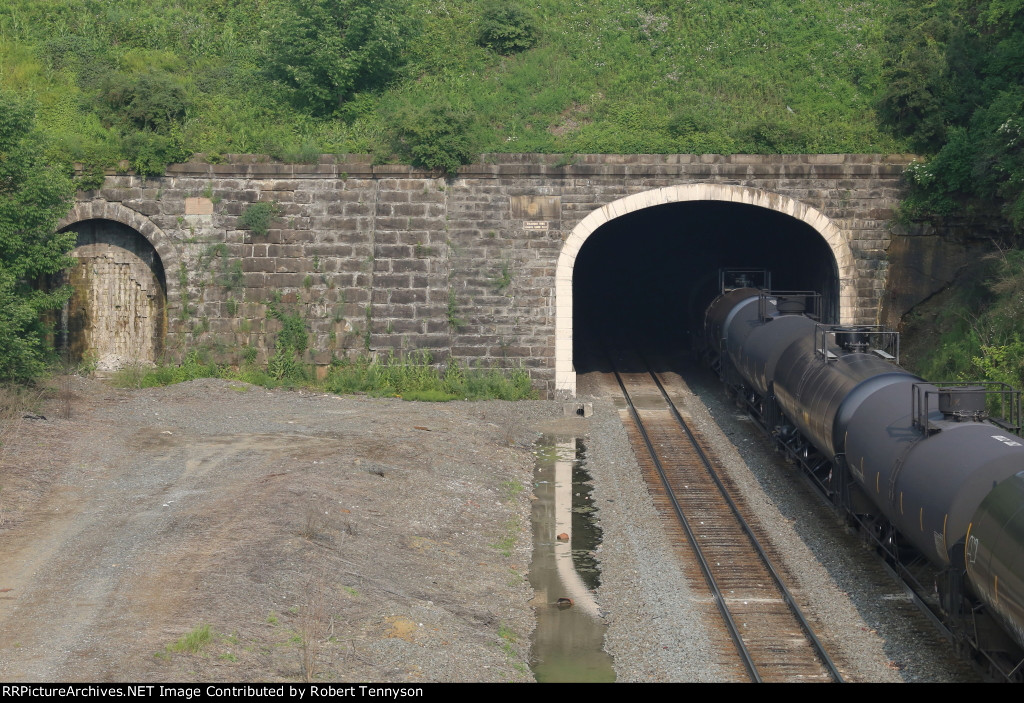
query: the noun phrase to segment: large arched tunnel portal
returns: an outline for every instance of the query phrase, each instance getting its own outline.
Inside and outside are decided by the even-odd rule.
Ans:
[[[773,290],[815,291],[821,294],[823,320],[839,321],[839,278],[835,256],[821,234],[805,222],[784,213],[753,205],[719,201],[688,201],[643,208],[605,222],[586,239],[576,257],[573,272],[573,364],[577,373],[605,369],[609,365],[603,349],[608,341],[618,347],[627,346],[665,368],[688,355],[702,326],[704,310],[719,291],[719,270],[725,268],[765,269],[770,272]]]
[[[72,295],[63,312],[58,341],[69,361],[76,363],[91,361],[99,371],[115,370],[130,364],[152,364],[160,359],[166,327],[166,277],[162,262],[152,244],[133,228],[113,220],[91,219],[74,223],[64,228],[77,233],[76,245],[71,254],[77,261],[66,274],[66,281],[73,289]]]

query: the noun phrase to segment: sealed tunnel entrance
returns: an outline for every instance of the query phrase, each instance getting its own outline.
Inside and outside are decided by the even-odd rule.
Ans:
[[[116,221],[93,219],[78,222],[66,228],[77,233],[76,247],[70,254],[79,261],[68,271],[66,282],[71,285],[74,293],[63,311],[58,342],[71,363],[89,362],[101,371],[115,370],[132,363],[153,364],[161,355],[166,324],[166,280],[163,265],[153,246],[134,229]]]
[[[573,266],[573,361],[576,373],[596,370],[606,365],[600,348],[602,340],[614,340],[617,345],[627,344],[662,363],[689,353],[693,336],[700,333],[705,308],[718,293],[718,270],[724,267],[762,268],[771,271],[774,290],[811,290],[821,293],[823,318],[827,321],[839,321],[839,278],[835,255],[820,233],[801,220],[778,211],[743,203],[697,200],[643,208],[608,221],[596,229],[581,246]]]

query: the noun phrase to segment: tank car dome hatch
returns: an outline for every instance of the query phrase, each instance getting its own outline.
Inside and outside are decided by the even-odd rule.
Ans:
[[[786,296],[779,296],[775,306],[780,315],[803,315],[807,310],[806,296],[791,295]]]
[[[981,386],[969,386],[965,387],[938,387],[938,409],[945,418],[957,421],[970,420],[979,421],[988,417],[986,406],[986,395],[985,388]]]
[[[846,351],[865,353],[869,346],[869,338],[868,331],[862,328],[835,328],[834,333],[835,341],[838,346]]]

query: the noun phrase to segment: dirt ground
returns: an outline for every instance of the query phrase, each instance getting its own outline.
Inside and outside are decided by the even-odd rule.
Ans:
[[[68,376],[30,412],[7,421],[0,456],[0,681],[531,681],[527,658],[533,619],[526,575],[530,551],[529,504],[535,437],[558,422],[561,406],[546,401],[431,404],[264,389],[237,382],[202,380],[160,389],[116,390],[96,380]]]

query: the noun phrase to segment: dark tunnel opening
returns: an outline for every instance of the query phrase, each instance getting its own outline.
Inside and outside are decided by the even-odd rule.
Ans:
[[[639,352],[666,371],[690,354],[694,337],[702,330],[704,310],[719,292],[719,271],[723,268],[763,268],[771,272],[773,290],[810,290],[822,294],[822,316],[825,322],[839,321],[838,274],[834,255],[821,235],[808,224],[782,213],[756,206],[716,201],[693,201],[643,209],[612,220],[591,234],[577,255],[573,272],[573,363],[577,373],[608,369],[604,346],[626,347]]]

